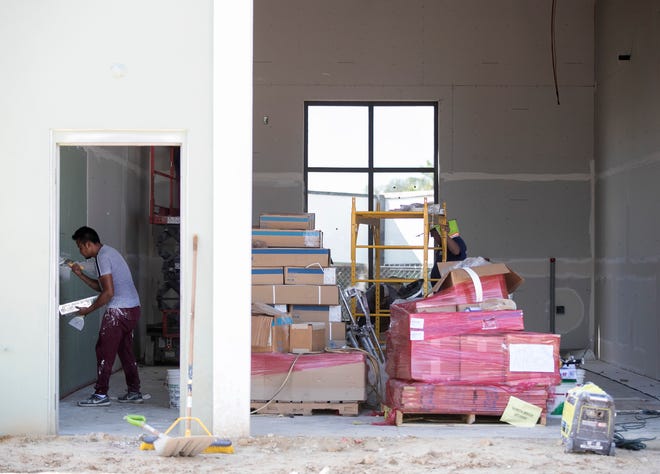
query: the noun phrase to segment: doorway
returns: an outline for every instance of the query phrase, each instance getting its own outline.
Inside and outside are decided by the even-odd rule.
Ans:
[[[180,285],[183,256],[179,244],[185,222],[182,201],[185,184],[181,166],[185,148],[183,133],[157,133],[133,134],[128,141],[123,133],[110,133],[99,140],[100,135],[89,133],[62,132],[63,138],[54,148],[57,182],[56,191],[56,230],[52,244],[59,259],[55,266],[59,283],[55,297],[57,305],[91,296],[95,293],[59,264],[62,259],[83,260],[71,238],[72,233],[83,224],[97,229],[102,242],[119,250],[129,265],[141,300],[142,314],[139,325],[135,332],[135,354],[140,366],[179,366],[180,308],[185,306],[180,294]],[[86,318],[84,330],[79,332],[67,323],[73,315],[60,317],[59,326],[51,336],[59,350],[51,369],[56,382],[54,397],[57,401],[96,380],[95,346],[101,314],[98,310]],[[110,389],[111,397],[123,394],[125,386],[115,383]],[[55,416],[59,427],[59,408],[56,403]],[[117,360],[113,369],[119,370],[121,366]]]

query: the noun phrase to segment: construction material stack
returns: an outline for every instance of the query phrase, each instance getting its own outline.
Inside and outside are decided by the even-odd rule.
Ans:
[[[342,320],[338,286],[336,282],[336,269],[331,266],[330,250],[323,247],[323,232],[315,228],[315,215],[311,213],[287,214],[260,214],[259,227],[252,230],[252,384],[252,407],[262,413],[297,414],[310,414],[315,409],[333,409],[342,414],[358,415],[358,403],[366,399],[366,363],[364,354],[328,352],[327,348],[341,348],[346,346],[346,324]]]
[[[431,297],[393,304],[386,346],[388,379],[386,393],[389,421],[401,422],[405,414],[461,415],[473,422],[477,416],[502,416],[511,396],[541,408],[540,421],[544,424],[548,395],[560,381],[559,335],[524,331],[523,313],[509,297],[522,283],[523,279],[505,265],[488,263],[470,268],[452,268],[457,262],[443,264],[442,278],[434,287]]]

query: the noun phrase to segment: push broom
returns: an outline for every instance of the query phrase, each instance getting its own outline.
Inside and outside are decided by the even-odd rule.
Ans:
[[[133,425],[141,427],[151,433],[154,436],[144,436],[140,448],[142,450],[155,450],[160,456],[193,456],[200,453],[206,454],[221,453],[230,454],[234,452],[231,441],[214,437],[199,418],[191,416],[192,410],[193,350],[197,267],[198,237],[195,233],[193,237],[193,272],[189,336],[189,343],[186,412],[186,416],[177,418],[164,433],[160,433],[152,427],[146,424],[146,418],[140,415],[128,415],[123,418]],[[185,421],[185,433],[183,437],[170,437],[169,434],[181,421]],[[191,421],[196,422],[207,435],[191,435]]]

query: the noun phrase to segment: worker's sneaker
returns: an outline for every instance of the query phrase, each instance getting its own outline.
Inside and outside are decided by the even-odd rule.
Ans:
[[[110,405],[110,398],[106,395],[101,395],[95,393],[87,399],[82,401],[78,401],[78,406],[84,407],[99,406],[106,406]]]
[[[120,403],[134,403],[139,404],[143,403],[144,400],[142,394],[139,392],[128,392],[124,395],[117,398]]]

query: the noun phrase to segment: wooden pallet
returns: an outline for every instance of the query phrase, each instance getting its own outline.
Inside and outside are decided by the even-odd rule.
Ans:
[[[500,421],[501,415],[489,415],[474,413],[455,414],[439,413],[405,413],[395,409],[393,418],[395,426],[405,426],[431,424],[435,423],[442,424],[449,424],[453,423],[466,424],[471,424],[504,423]],[[542,413],[537,424],[546,425],[546,413]]]
[[[284,401],[274,401],[264,408],[260,409],[267,403],[266,401],[251,401],[251,410],[254,410],[261,409],[257,413],[262,414],[291,415],[301,415],[306,416],[326,412],[333,412],[339,415],[357,416],[359,413],[359,402],[355,401],[327,402],[306,402]]]

